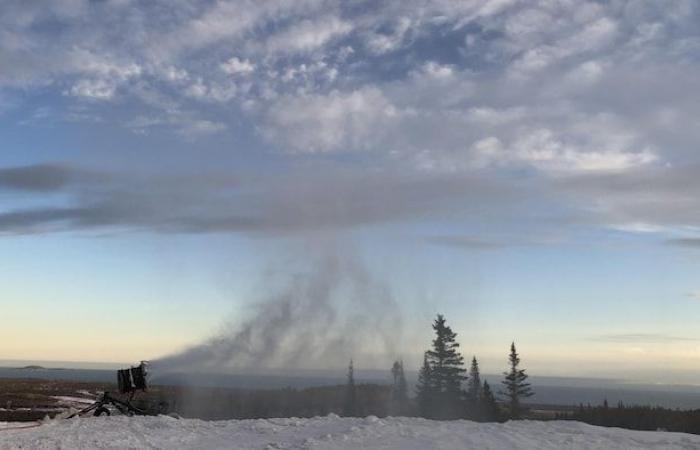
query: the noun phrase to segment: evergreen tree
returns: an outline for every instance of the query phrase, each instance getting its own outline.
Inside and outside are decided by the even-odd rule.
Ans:
[[[468,399],[476,404],[480,398],[482,389],[478,363],[477,359],[473,357],[469,373],[468,385],[467,394]]]
[[[427,353],[425,351],[423,365],[419,371],[418,382],[416,389],[416,398],[418,406],[418,412],[421,417],[430,418],[432,417],[434,397],[432,375],[432,369],[429,362]]]
[[[494,395],[487,381],[484,381],[481,394],[479,401],[480,421],[485,421],[489,422],[494,421],[500,421],[500,409],[497,403]]]
[[[433,341],[433,348],[427,352],[428,361],[431,369],[431,378],[436,418],[443,418],[448,419],[457,418],[463,415],[460,405],[460,398],[462,394],[462,383],[467,377],[465,376],[464,359],[458,350],[459,345],[456,341],[456,335],[446,323],[445,319],[442,315],[438,315],[433,325],[437,337]]]
[[[473,357],[471,364],[467,385],[466,398],[467,417],[473,420],[480,420],[481,417],[480,398],[482,394],[482,388],[477,358]]]
[[[350,417],[357,415],[356,394],[356,389],[354,377],[354,368],[352,359],[351,358],[348,368],[347,382],[346,389],[346,395],[344,408],[343,415]]]
[[[508,407],[510,419],[516,419],[520,418],[523,411],[522,409],[521,400],[534,395],[530,387],[530,384],[526,382],[528,375],[526,375],[524,369],[519,369],[520,359],[516,350],[514,342],[513,341],[509,357],[510,371],[504,372],[505,378],[502,382],[504,386],[504,390],[499,393],[504,396]]]
[[[394,413],[400,415],[406,414],[408,402],[408,390],[402,361],[397,360],[394,363],[391,371],[394,379],[394,382],[392,390],[392,400]]]

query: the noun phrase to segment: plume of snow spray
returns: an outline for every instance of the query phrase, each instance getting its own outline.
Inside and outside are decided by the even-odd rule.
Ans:
[[[346,252],[325,251],[323,255],[312,260],[309,270],[291,276],[281,288],[275,290],[253,305],[252,314],[237,327],[225,331],[205,342],[173,355],[152,362],[151,368],[159,372],[186,372],[192,369],[217,371],[235,369],[300,368],[336,368],[344,366],[351,355],[396,355],[395,344],[399,334],[401,321],[400,312],[388,288],[376,280],[360,261]]]

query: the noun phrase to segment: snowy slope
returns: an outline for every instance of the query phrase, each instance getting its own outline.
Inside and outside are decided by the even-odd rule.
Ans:
[[[33,449],[143,449],[218,449],[225,448],[248,449],[448,449],[558,449],[700,449],[700,436],[679,433],[645,432],[596,427],[576,422],[538,422],[524,421],[501,424],[479,424],[467,421],[439,422],[413,418],[395,418],[379,419],[372,417],[361,419],[340,418],[333,415],[327,417],[308,419],[283,419],[224,421],[179,420],[168,417],[103,417],[53,421],[37,427],[24,429],[0,429],[0,449],[28,448]]]

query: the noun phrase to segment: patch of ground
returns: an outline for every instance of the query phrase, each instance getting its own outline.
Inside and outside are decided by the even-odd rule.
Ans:
[[[51,418],[69,409],[81,409],[89,405],[105,391],[113,393],[117,391],[116,384],[57,380],[23,379],[0,379],[0,422],[34,421],[42,419],[47,416]],[[150,397],[154,398],[161,397],[157,388],[152,392],[140,395],[142,403]]]

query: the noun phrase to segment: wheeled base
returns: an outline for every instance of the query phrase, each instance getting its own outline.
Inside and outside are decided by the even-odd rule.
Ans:
[[[142,410],[133,406],[130,402],[133,397],[133,394],[126,402],[113,397],[108,392],[104,392],[100,399],[91,405],[67,417],[70,418],[77,416],[82,416],[92,412],[94,416],[107,415],[111,415],[111,411],[106,406],[111,405],[121,413],[128,416],[139,415],[146,415],[146,413]]]

